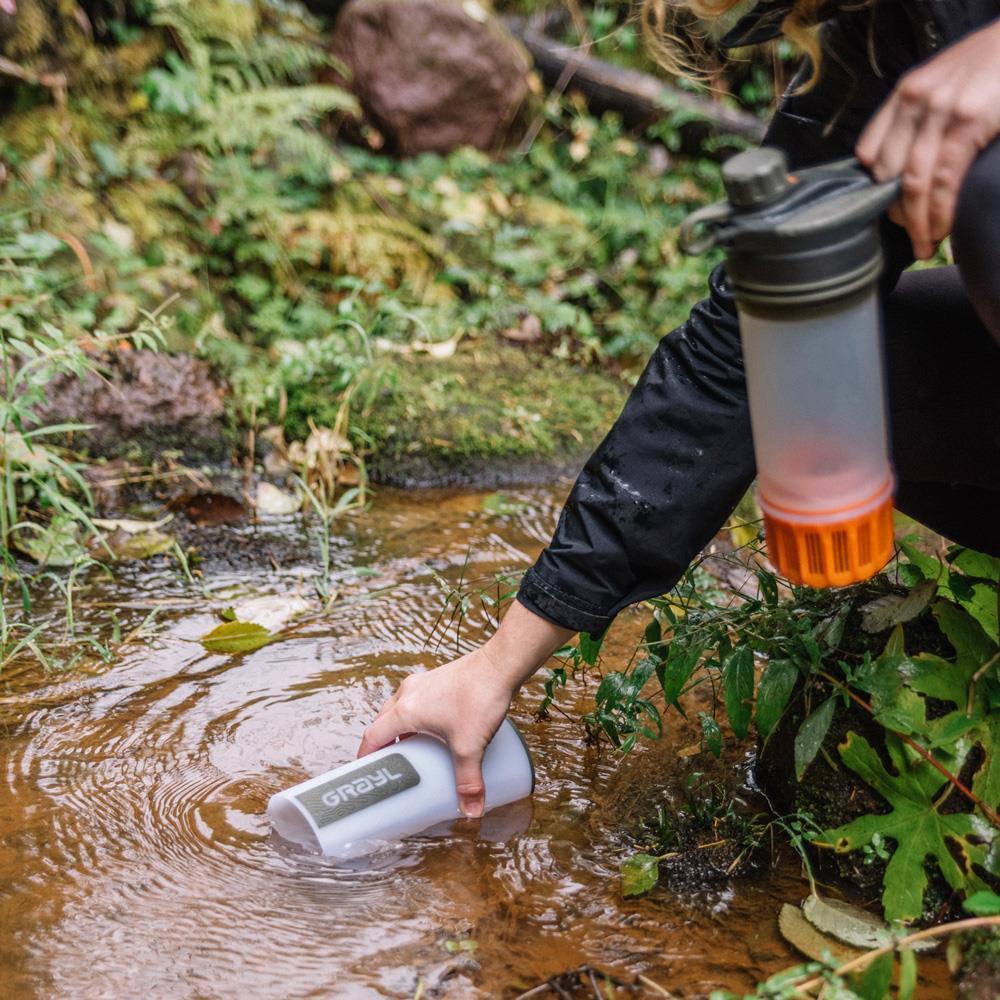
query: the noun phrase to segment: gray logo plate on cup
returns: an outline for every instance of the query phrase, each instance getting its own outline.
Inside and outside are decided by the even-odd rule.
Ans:
[[[325,783],[298,794],[296,798],[309,813],[319,828],[330,825],[419,784],[420,776],[407,758],[396,752],[369,764],[362,763],[355,769]]]

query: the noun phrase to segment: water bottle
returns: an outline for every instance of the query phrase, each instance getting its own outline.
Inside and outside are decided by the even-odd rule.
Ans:
[[[453,761],[446,744],[425,734],[407,738],[272,796],[266,810],[273,828],[282,838],[329,857],[345,859],[368,854],[384,843],[422,832],[460,816]],[[482,768],[487,811],[527,797],[534,791],[534,770],[531,756],[518,729],[506,718],[485,750]]]
[[[884,263],[877,221],[899,194],[898,180],[878,185],[851,159],[789,174],[783,152],[767,147],[735,155],[721,169],[727,200],[694,212],[681,227],[680,244],[687,253],[701,253],[713,246],[722,246],[738,312],[757,470],[757,492],[764,519],[768,553],[773,564],[791,582],[820,587],[844,585],[869,578],[885,564],[893,550],[892,500],[894,481],[888,454],[880,311],[876,283]]]

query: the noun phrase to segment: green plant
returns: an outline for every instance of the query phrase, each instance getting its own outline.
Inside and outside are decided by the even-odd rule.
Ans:
[[[896,574],[911,584],[908,590],[887,580],[840,591],[788,588],[768,571],[757,569],[757,594],[706,594],[698,585],[696,568],[669,597],[653,600],[654,616],[631,663],[621,670],[604,671],[595,696],[595,710],[585,720],[592,736],[598,730],[626,753],[640,736],[656,737],[670,708],[685,714],[683,696],[699,684],[713,686],[715,711],[701,713],[704,746],[718,757],[723,746],[722,715],[737,740],[747,736],[753,721],[763,743],[788,724],[784,717],[795,707],[794,770],[797,781],[806,781],[818,754],[833,755],[875,793],[883,807],[840,827],[813,831],[809,838],[815,848],[887,858],[883,879],[883,907],[889,921],[912,921],[922,914],[930,865],[953,891],[965,895],[984,889],[998,872],[995,852],[1000,824],[1000,739],[996,711],[1000,701],[1000,659],[996,637],[996,585],[1000,561],[954,546],[943,563],[908,544]],[[918,623],[924,649],[905,649],[904,623]],[[837,717],[845,736],[829,747],[828,736]],[[855,731],[864,719],[875,725],[880,739]],[[550,676],[551,696],[566,675]],[[579,647],[578,662],[594,662]]]

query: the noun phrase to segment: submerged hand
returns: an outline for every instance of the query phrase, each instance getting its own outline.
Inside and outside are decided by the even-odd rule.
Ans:
[[[939,241],[951,233],[960,187],[968,169],[980,151],[1000,133],[1000,20],[965,37],[901,78],[893,92],[865,128],[855,150],[858,157],[880,182],[901,175],[903,196],[889,215],[908,230],[916,258],[929,259]]]
[[[434,670],[408,676],[385,704],[365,733],[358,753],[361,757],[393,742],[397,737],[418,732],[433,736],[448,744],[453,756],[460,809],[468,816],[481,816],[486,803],[481,764],[485,749],[501,724],[517,689],[573,633],[546,622],[516,602],[509,610],[496,634],[482,647]]]

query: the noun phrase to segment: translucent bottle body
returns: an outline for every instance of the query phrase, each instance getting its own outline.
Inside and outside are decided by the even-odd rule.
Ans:
[[[382,844],[424,831],[460,816],[452,757],[446,745],[429,736],[418,734],[272,796],[267,813],[276,832],[285,839],[332,857],[350,858],[368,854]],[[533,763],[523,740],[511,721],[505,720],[486,749],[483,766],[487,811],[531,795],[534,783]]]
[[[758,475],[759,498],[765,516],[770,556],[781,572],[795,582],[818,586],[841,585],[867,578],[885,563],[892,549],[891,501],[893,482],[888,455],[883,368],[878,301],[874,285],[865,294],[822,307],[757,310],[740,303],[740,323]]]

